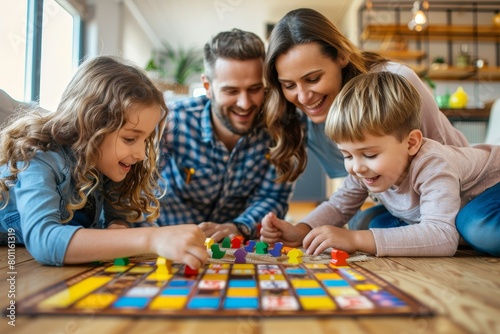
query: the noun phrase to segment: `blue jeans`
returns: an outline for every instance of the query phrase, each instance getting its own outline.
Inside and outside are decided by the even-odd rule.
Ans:
[[[456,218],[456,228],[463,239],[474,249],[479,252],[500,258],[500,182],[486,190],[463,207],[459,212]],[[390,214],[383,205],[377,205],[368,209],[358,212],[348,223],[350,229],[357,230],[373,228],[388,228],[408,225]]]
[[[370,228],[388,228],[393,227],[406,226],[407,224],[403,221],[391,215],[383,205],[379,204],[369,208],[362,211],[358,211],[351,219],[348,223],[349,229],[354,230],[366,230]]]
[[[500,183],[497,183],[496,185],[486,190],[463,207],[458,214],[456,220],[456,227],[463,239],[478,252],[485,253],[496,257],[500,257]]]

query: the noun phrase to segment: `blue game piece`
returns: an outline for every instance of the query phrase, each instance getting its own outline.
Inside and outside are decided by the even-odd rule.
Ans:
[[[278,242],[274,244],[274,248],[273,248],[270,250],[268,250],[269,254],[270,254],[274,257],[279,257],[281,256],[281,252],[283,247],[283,243],[282,242]]]
[[[254,240],[249,240],[246,246],[244,246],[244,249],[248,252],[253,252],[255,247],[256,241]]]

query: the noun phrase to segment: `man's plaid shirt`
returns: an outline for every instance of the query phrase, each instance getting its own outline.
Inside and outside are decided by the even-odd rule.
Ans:
[[[207,222],[225,223],[230,222],[236,223],[242,231],[247,229],[250,237],[255,237],[256,226],[268,212],[273,212],[282,219],[288,210],[288,202],[292,194],[293,184],[275,182],[276,170],[269,160],[268,155],[271,139],[264,129],[256,128],[248,134],[240,139],[231,152],[216,138],[211,121],[211,102],[205,97],[201,97],[179,100],[169,104],[169,123],[164,135],[161,153],[160,171],[166,185],[166,194],[161,200],[161,214],[158,222],[159,226]]]

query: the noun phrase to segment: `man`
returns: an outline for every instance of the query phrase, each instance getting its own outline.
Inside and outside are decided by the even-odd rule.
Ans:
[[[256,237],[258,223],[270,211],[282,217],[286,214],[293,184],[275,182],[276,172],[269,160],[268,149],[272,141],[260,123],[265,93],[263,80],[264,44],[258,36],[250,32],[234,29],[217,35],[204,47],[204,60],[205,72],[201,77],[207,96],[180,100],[169,104],[171,120],[164,136],[160,168],[162,176],[166,183],[166,195],[161,199],[162,207],[158,225],[170,225],[196,223],[206,235],[218,242],[227,236],[242,235],[247,239]]]

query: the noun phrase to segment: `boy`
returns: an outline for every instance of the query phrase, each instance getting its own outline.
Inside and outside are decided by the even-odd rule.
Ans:
[[[500,147],[487,145],[465,148],[444,145],[423,137],[420,129],[420,98],[413,86],[401,76],[387,72],[360,75],[350,81],[342,90],[333,103],[326,121],[325,134],[336,142],[344,157],[344,163],[349,174],[340,189],[308,215],[301,224],[293,226],[269,213],[262,221],[262,240],[270,243],[281,241],[290,246],[298,246],[302,243],[309,253],[318,254],[331,246],[348,252],[360,251],[382,256],[451,256],[456,252],[460,235],[476,250],[500,257]],[[361,206],[369,195],[385,205],[390,213],[373,219],[368,230],[353,231],[341,228]]]

